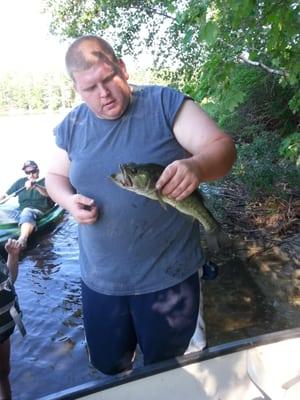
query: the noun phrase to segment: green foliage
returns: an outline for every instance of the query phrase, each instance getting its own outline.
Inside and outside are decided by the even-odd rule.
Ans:
[[[280,153],[284,158],[293,162],[299,167],[300,167],[300,132],[294,132],[282,140],[279,150]]]
[[[243,92],[234,88],[231,80],[240,64],[245,62],[248,68],[263,68],[266,74],[272,74],[280,78],[280,84],[291,89],[286,100],[295,114],[300,110],[299,86],[300,78],[300,51],[299,47],[300,29],[299,15],[300,4],[292,0],[213,0],[209,1],[205,0],[146,0],[142,2],[135,0],[118,0],[114,1],[100,0],[79,1],[75,0],[44,0],[45,7],[52,17],[51,31],[64,38],[75,37],[85,34],[96,33],[112,40],[119,53],[128,54],[137,54],[146,47],[151,49],[155,56],[158,69],[175,68],[181,76],[181,86],[191,86],[190,78],[193,78],[193,92],[201,99],[218,92],[220,98],[229,98],[227,109],[231,112],[243,99]],[[230,97],[226,94],[231,91]]]
[[[17,110],[29,111],[36,110],[34,111],[49,110],[56,111],[62,108],[69,108],[73,106],[75,97],[75,93],[71,82],[64,74],[48,72],[38,76],[39,75],[24,74],[17,76],[10,74],[4,75],[0,80],[0,113],[4,114],[10,111]]]
[[[87,0],[44,0],[45,8],[52,18],[51,31],[63,38],[73,38],[86,34],[99,34],[111,42],[119,55],[124,54],[138,55],[145,48],[150,49],[155,57],[157,77],[182,90],[194,98],[227,130],[233,133],[239,150],[239,158],[234,170],[237,179],[245,183],[253,194],[260,190],[267,192],[285,180],[299,184],[299,170],[296,165],[299,161],[299,142],[298,138],[300,105],[300,19],[300,3],[293,0],[150,0],[139,1],[135,0]]]
[[[256,136],[254,140],[250,143],[243,143],[238,145],[238,159],[234,167],[233,172],[236,180],[243,183],[247,187],[250,194],[255,198],[259,194],[263,196],[277,191],[279,195],[282,195],[281,188],[282,183],[285,183],[291,187],[298,187],[300,178],[300,171],[293,163],[279,157],[281,142],[281,137],[275,133],[265,132],[261,132],[260,136]]]
[[[219,92],[212,92],[209,98],[205,97],[202,101],[202,105],[214,118],[218,119],[219,124],[226,130],[243,140],[249,141],[249,137],[244,137],[244,132],[247,127],[251,127],[251,132],[256,135],[261,131],[272,131],[276,130],[284,136],[296,130],[299,117],[292,112],[286,100],[294,93],[291,87],[281,87],[278,77],[272,75],[266,74],[262,71],[255,69],[249,69],[244,65],[240,65],[231,76],[231,84],[226,93],[226,96],[221,96]],[[206,81],[201,88],[205,92]]]

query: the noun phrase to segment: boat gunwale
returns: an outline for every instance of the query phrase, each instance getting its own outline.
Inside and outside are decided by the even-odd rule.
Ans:
[[[79,385],[51,394],[39,398],[38,400],[73,400],[112,388],[124,384],[155,375],[181,367],[204,361],[245,350],[264,345],[276,343],[287,339],[300,338],[300,327],[268,333],[248,338],[241,339],[210,347],[208,347],[201,351],[191,353],[172,359],[146,366],[122,373],[110,378],[109,382],[103,382],[96,380]]]
[[[37,230],[35,234],[40,231],[54,223],[63,215],[64,211],[62,207],[56,204],[48,210],[37,222]],[[2,248],[9,237],[17,237],[19,233],[20,229],[17,222],[10,222],[12,223],[0,224],[0,249]]]
[[[38,225],[40,225],[44,223],[44,221],[49,215],[50,214],[57,210],[59,213],[60,214],[62,210],[60,206],[56,204],[52,207],[45,213],[43,215],[38,221]],[[4,229],[15,228],[17,224],[18,226],[17,220],[16,222],[4,223],[0,223],[0,230]]]

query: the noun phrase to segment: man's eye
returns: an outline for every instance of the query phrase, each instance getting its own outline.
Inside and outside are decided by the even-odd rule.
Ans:
[[[103,81],[104,84],[110,82],[116,75],[115,71],[114,73],[106,77]]]
[[[94,90],[95,88],[95,86],[91,86],[93,87],[89,87],[85,89],[86,92],[90,92]]]

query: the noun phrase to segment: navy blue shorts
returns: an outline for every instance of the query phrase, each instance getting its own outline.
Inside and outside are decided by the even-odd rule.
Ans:
[[[145,365],[171,358],[184,354],[195,331],[198,317],[200,292],[199,275],[195,273],[185,281],[170,288],[149,294],[122,296],[113,296],[100,294],[90,289],[82,282],[83,317],[86,337],[90,355],[90,360],[94,367],[106,374],[115,374],[132,368],[132,361],[137,343],[143,352]]]

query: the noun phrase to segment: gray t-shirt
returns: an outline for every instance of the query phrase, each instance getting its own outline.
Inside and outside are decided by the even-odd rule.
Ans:
[[[119,170],[119,164],[132,162],[139,163],[157,163],[165,166],[177,159],[181,159],[187,156],[185,151],[176,140],[172,130],[176,115],[186,97],[173,89],[156,86],[134,87],[132,102],[124,115],[115,121],[97,118],[84,103],[72,110],[55,130],[57,146],[67,151],[70,161],[70,181],[77,192],[94,199],[100,210],[100,218],[95,224],[79,224],[80,261],[82,278],[88,287],[100,293],[111,295],[143,294],[167,288],[184,280],[201,268],[204,260],[200,246],[200,237],[198,222],[168,206],[166,211],[158,202],[125,190],[115,185],[109,177]]]

